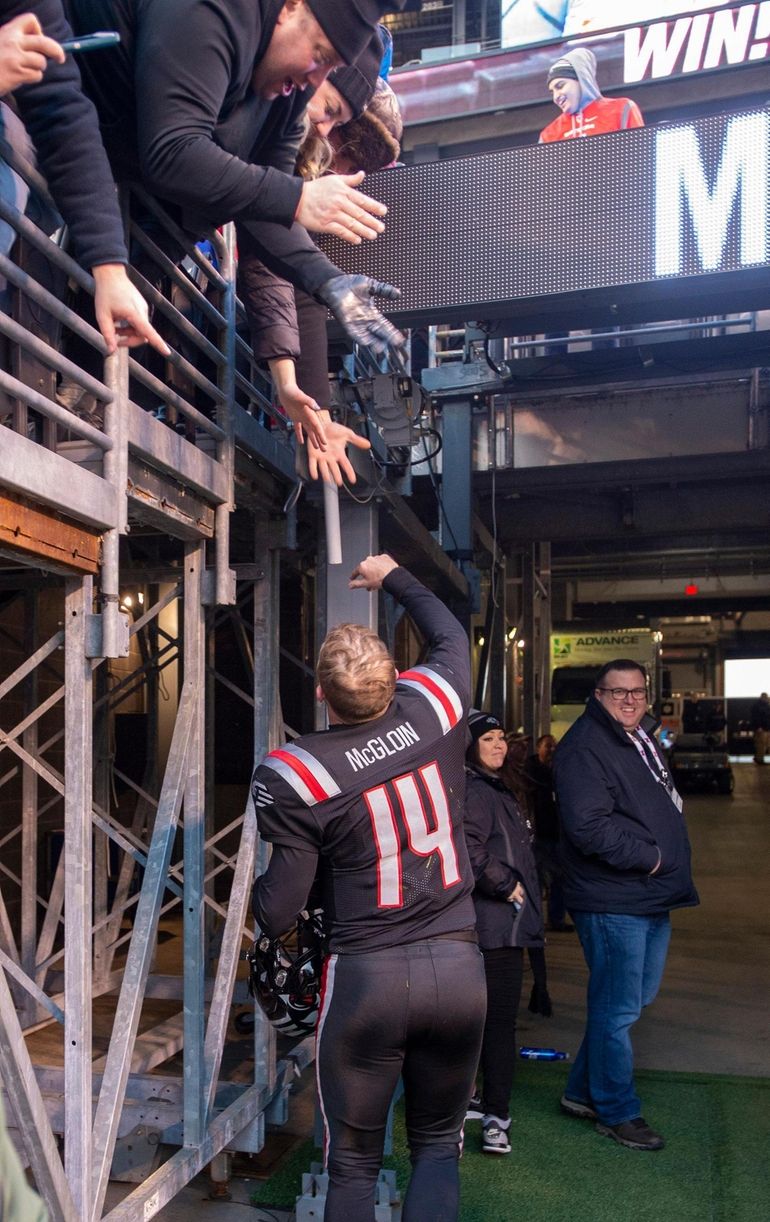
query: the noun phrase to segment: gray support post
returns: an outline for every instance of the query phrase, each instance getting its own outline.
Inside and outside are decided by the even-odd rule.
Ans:
[[[167,881],[168,868],[177,828],[179,811],[185,786],[197,695],[193,687],[185,683],[178,710],[148,854],[143,883],[122,983],[94,1121],[93,1139],[94,1189],[91,1222],[97,1222],[101,1214],[130,1068],[132,1053],[156,940],[161,905]]]
[[[536,544],[529,544],[523,552],[522,557],[522,629],[521,638],[524,642],[520,664],[523,677],[523,725],[524,733],[530,735],[534,743],[539,735],[539,721],[538,710],[539,700],[537,658],[537,651],[534,647],[536,618],[535,553]]]
[[[549,732],[551,724],[550,644],[552,625],[551,568],[551,543],[544,542],[539,545],[540,560],[539,575],[541,591],[540,620],[540,663],[541,674],[540,735]]]
[[[107,835],[96,835],[94,842],[94,913],[93,975],[95,989],[99,991],[109,971],[111,960],[108,950],[108,933],[111,922],[108,921],[108,888],[110,853],[110,841]],[[105,664],[94,669],[95,706],[93,768],[93,792],[94,806],[106,812],[110,811],[110,774],[109,729],[113,716],[108,703],[108,675]]]
[[[267,514],[257,517],[255,525],[255,564],[264,574],[263,579],[255,582],[253,588],[254,611],[253,630],[254,760],[259,762],[275,744],[283,739],[283,728],[280,723],[278,693],[280,592],[280,552],[270,546],[270,520]],[[272,1093],[276,1082],[276,1032],[260,1008],[255,1005],[254,1048],[254,1082]],[[268,845],[255,835],[255,874],[263,873],[270,859]]]
[[[506,578],[506,565],[504,560],[496,569],[493,560],[492,579],[489,596],[494,599],[495,611],[490,656],[488,692],[488,707],[498,716],[505,720],[506,712],[508,683],[507,666],[509,651],[506,638],[507,625]]]
[[[65,583],[65,706],[64,825],[65,925],[64,950],[65,995],[65,1129],[66,1133],[65,1166],[78,1217],[85,1219],[91,1217],[92,1091],[92,974],[91,941],[92,917],[92,665],[86,654],[86,616],[91,613],[92,579],[68,579]]]
[[[20,961],[22,969],[30,979],[34,979],[37,947],[37,902],[38,881],[37,872],[38,844],[38,780],[36,772],[25,763],[22,766],[22,797],[21,920]],[[37,648],[38,614],[38,593],[32,589],[24,594],[24,608],[25,620],[24,631],[26,656],[32,656]],[[38,673],[36,669],[28,675],[24,685],[25,715],[31,714],[38,704]],[[21,995],[24,1026],[32,1025],[42,1013],[30,995],[24,991]],[[31,756],[36,757],[38,745],[38,723],[35,719],[23,733],[22,746]]]
[[[528,545],[522,556],[522,637],[525,643],[523,651],[524,703],[523,718],[524,732],[530,735],[534,743],[550,723],[549,658],[551,622],[550,595],[550,543]]]
[[[346,497],[340,505],[342,548],[342,565],[327,565],[325,573],[325,631],[339,623],[348,622],[366,625],[376,631],[378,626],[378,608],[377,595],[359,590],[350,590],[348,585],[351,572],[360,560],[379,551],[379,532],[378,507],[373,503],[362,506]]]
[[[227,282],[223,294],[223,310],[225,329],[222,339],[222,350],[226,359],[220,367],[218,382],[224,394],[217,408],[217,421],[224,433],[223,439],[217,443],[217,459],[226,469],[228,486],[231,491],[231,501],[217,506],[215,537],[215,600],[217,604],[230,604],[234,602],[235,580],[229,566],[230,536],[230,515],[234,507],[232,499],[234,462],[233,410],[235,389],[236,343],[236,295],[235,226],[229,223],[224,230],[224,261],[223,274]]]
[[[128,393],[128,349],[122,349],[105,359],[105,382],[113,393],[113,398],[105,404],[105,430],[113,445],[104,455],[104,476],[110,485],[115,498],[116,518],[115,526],[104,533],[102,548],[103,555],[101,577],[102,657],[113,658],[119,656],[119,536],[126,531],[127,513],[127,496],[128,452],[126,424]]]
[[[186,546],[185,553],[184,601],[184,686],[194,692],[191,735],[184,798],[184,904],[183,927],[184,962],[183,993],[184,1003],[184,1146],[200,1146],[205,1125],[204,1082],[204,986],[205,969],[204,904],[205,830],[205,631],[202,591],[205,546],[202,542]]]
[[[472,510],[472,414],[470,400],[458,400],[445,401],[442,410],[442,461],[440,542],[445,551],[459,563],[472,561],[473,555]]]
[[[230,1011],[230,1006],[243,936],[243,929],[249,917],[251,894],[253,884],[257,833],[256,817],[252,802],[248,802],[244,818],[225,924],[214,983],[206,1031],[205,1054],[205,1094],[206,1122],[210,1121],[220,1069]]]
[[[75,1208],[42,1096],[21,1030],[3,968],[0,964],[0,1077],[11,1100],[17,1122],[25,1140],[25,1152],[32,1168],[38,1190],[44,1198],[53,1222],[80,1222],[85,1215]]]

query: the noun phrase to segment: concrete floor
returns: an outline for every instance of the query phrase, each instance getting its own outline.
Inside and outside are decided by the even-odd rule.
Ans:
[[[747,761],[735,764],[736,790],[732,798],[713,794],[687,795],[685,807],[693,848],[694,872],[702,905],[673,914],[673,938],[661,994],[637,1026],[634,1039],[638,1067],[770,1077],[770,912],[767,865],[770,860],[770,766],[761,768]],[[586,971],[575,933],[549,935],[547,958],[554,1015],[550,1020],[528,1014],[526,1008],[531,980],[525,977],[519,1037],[521,1044],[554,1046],[575,1055],[582,1033]],[[158,1215],[162,1222],[187,1222],[191,1219],[214,1222],[282,1222],[294,1215],[252,1208],[247,1203],[254,1184],[241,1176],[232,1178],[232,1203],[210,1202],[205,1181],[201,1176]],[[296,1133],[309,1132],[312,1121],[312,1085],[304,1083],[288,1128]]]

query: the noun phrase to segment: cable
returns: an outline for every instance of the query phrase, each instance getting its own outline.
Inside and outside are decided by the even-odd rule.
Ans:
[[[493,549],[490,588],[490,595],[494,608],[499,608],[499,604],[497,596],[497,528],[496,505],[496,463],[492,468],[492,498],[491,502],[492,520]]]
[[[442,497],[437,482],[436,474],[433,468],[432,461],[433,455],[428,455],[426,460],[431,481],[433,488],[443,521],[452,539],[456,551],[460,552],[458,542],[446,513]]]
[[[489,349],[489,345],[490,341],[488,335],[483,341],[483,351],[485,360],[490,369],[501,379],[508,376],[508,369],[504,370],[497,366],[490,354]]]
[[[432,428],[426,428],[421,431],[418,438],[422,439],[428,436],[434,436],[437,441],[436,448],[430,453],[418,459],[410,460],[407,466],[412,467],[431,461],[436,458],[443,448],[443,439],[436,429]]]

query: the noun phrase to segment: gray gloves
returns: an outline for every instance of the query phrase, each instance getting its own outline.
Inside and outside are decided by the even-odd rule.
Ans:
[[[407,339],[373,305],[371,298],[376,295],[393,301],[400,297],[400,290],[392,286],[363,275],[339,275],[326,282],[317,292],[318,298],[326,304],[352,341],[369,348],[376,355],[382,355],[390,348],[404,348]]]

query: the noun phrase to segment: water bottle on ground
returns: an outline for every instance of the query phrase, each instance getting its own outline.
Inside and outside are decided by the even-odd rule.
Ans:
[[[560,1061],[569,1059],[569,1053],[552,1048],[521,1046],[519,1054],[522,1059],[533,1060]]]

